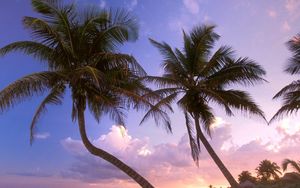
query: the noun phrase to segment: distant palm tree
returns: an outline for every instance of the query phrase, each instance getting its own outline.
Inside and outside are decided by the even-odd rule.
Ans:
[[[282,163],[282,167],[283,171],[286,171],[288,166],[288,165],[292,166],[294,170],[296,170],[297,173],[300,173],[300,161],[298,161],[298,164],[296,161],[288,159],[285,159]]]
[[[123,10],[114,12],[103,10],[91,9],[77,13],[75,4],[65,5],[59,0],[31,0],[32,6],[35,11],[40,14],[42,18],[24,17],[23,24],[31,33],[34,40],[14,42],[0,49],[0,56],[15,51],[20,51],[37,59],[48,65],[48,70],[28,75],[12,83],[0,92],[0,113],[10,108],[28,98],[38,95],[46,96],[37,109],[31,124],[31,143],[34,137],[34,129],[40,116],[46,111],[46,107],[51,104],[57,105],[61,103],[66,90],[70,91],[73,103],[72,112],[72,120],[78,120],[80,133],[83,143],[90,153],[104,159],[123,171],[143,187],[153,187],[149,182],[134,170],[112,155],[105,151],[96,147],[90,142],[86,133],[84,113],[87,107],[97,120],[106,113],[119,124],[124,125],[125,112],[128,107],[133,106],[137,108],[142,108],[150,105],[146,98],[141,96],[150,90],[142,84],[138,77],[145,76],[145,72],[132,56],[117,52],[117,47],[128,41],[136,41],[138,34],[138,28],[135,19],[127,12]]]
[[[254,183],[256,182],[256,178],[252,176],[250,172],[248,171],[242,171],[241,174],[238,175],[238,179],[239,183],[244,183],[242,182],[249,181]]]
[[[279,179],[279,175],[277,174],[282,174],[280,170],[280,167],[274,162],[272,162],[268,160],[262,160],[259,165],[256,169],[257,176],[260,181],[264,183],[268,182],[273,179],[273,180],[277,180]]]
[[[281,97],[283,98],[283,104],[281,108],[277,111],[270,121],[271,122],[278,118],[280,118],[284,115],[287,115],[298,111],[300,107],[300,80],[296,80],[281,89],[273,98],[274,99]],[[288,48],[292,53],[292,58],[290,58],[285,70],[285,72],[286,72],[292,75],[299,75],[300,73],[300,34],[298,34],[289,41],[287,43]]]
[[[186,34],[183,30],[183,38],[184,42],[182,51],[177,48],[173,49],[166,43],[160,43],[150,39],[151,43],[159,49],[164,58],[163,67],[165,72],[162,77],[156,76],[151,76],[147,77],[147,81],[153,82],[160,87],[156,92],[165,98],[156,104],[154,109],[163,108],[165,104],[169,104],[180,98],[177,103],[184,113],[191,149],[191,155],[198,165],[200,149],[200,140],[232,187],[235,188],[239,185],[217,155],[203,134],[202,127],[210,137],[211,126],[215,119],[211,106],[212,103],[217,104],[224,108],[228,115],[233,115],[232,109],[236,109],[254,114],[264,118],[264,114],[246,92],[229,88],[240,84],[247,85],[253,85],[264,80],[262,77],[265,73],[262,67],[251,60],[247,58],[234,58],[234,52],[229,46],[221,46],[215,53],[211,52],[216,42],[220,36],[214,32],[215,26],[202,25],[192,29],[191,34]],[[154,113],[150,110],[145,116],[142,122]],[[165,121],[167,127],[171,132],[171,127],[169,123]],[[192,118],[195,121],[193,126]]]

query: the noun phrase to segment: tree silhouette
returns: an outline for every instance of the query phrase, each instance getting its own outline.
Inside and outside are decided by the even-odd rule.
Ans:
[[[239,183],[246,182],[244,181],[249,181],[254,183],[256,182],[256,178],[252,176],[250,172],[248,171],[242,171],[241,174],[238,175],[238,179]]]
[[[274,121],[276,119],[280,118],[284,115],[287,115],[292,113],[297,112],[300,106],[300,80],[296,80],[281,89],[273,98],[274,99],[281,98],[279,97],[283,98],[283,103],[281,107],[275,114],[271,119],[270,122]],[[286,73],[293,75],[299,75],[300,71],[300,34],[298,34],[289,41],[287,43],[288,49],[292,52],[292,56],[289,60],[285,70]]]
[[[272,162],[268,160],[262,160],[259,165],[256,169],[257,176],[260,182],[265,183],[266,183],[272,180],[277,180],[279,179],[279,175],[277,174],[282,174],[280,170],[280,167],[274,162]]]
[[[163,77],[155,76],[148,76],[146,80],[157,84],[160,88],[155,92],[164,97],[155,106],[155,110],[161,108],[168,110],[164,106],[176,101],[185,116],[187,130],[190,142],[191,150],[191,155],[198,165],[200,149],[200,143],[201,141],[210,155],[230,184],[234,188],[238,186],[236,181],[215,152],[204,135],[203,130],[210,136],[211,126],[215,119],[211,106],[212,103],[217,104],[224,108],[228,115],[233,115],[232,109],[236,109],[254,114],[264,118],[264,114],[254,102],[247,92],[239,90],[231,89],[230,86],[242,84],[245,85],[253,85],[264,80],[262,77],[265,73],[262,67],[248,58],[235,58],[233,50],[227,46],[222,46],[213,53],[212,50],[216,42],[220,36],[214,32],[215,26],[203,25],[196,27],[188,34],[183,31],[183,51],[176,48],[174,50],[166,43],[160,43],[150,39],[151,43],[158,48],[164,58],[162,66],[164,70]],[[145,116],[142,122],[154,113],[151,109]],[[171,125],[165,120],[167,128],[171,131]]]
[[[37,95],[46,96],[38,107],[31,123],[31,143],[34,137],[34,130],[41,115],[45,112],[48,105],[61,105],[65,93],[70,91],[73,103],[72,112],[72,120],[78,122],[81,137],[85,146],[90,153],[109,162],[127,174],[143,187],[153,187],[150,183],[133,169],[109,153],[93,145],[89,140],[86,131],[84,113],[87,107],[97,121],[104,115],[108,115],[119,124],[124,125],[125,111],[132,106],[138,109],[149,107],[152,96],[142,97],[145,93],[151,91],[138,79],[147,74],[132,56],[118,52],[118,47],[126,42],[136,40],[138,36],[138,27],[135,19],[125,10],[114,11],[99,10],[94,7],[81,12],[77,10],[75,4],[64,5],[61,0],[31,0],[33,10],[41,16],[41,18],[24,16],[23,24],[31,33],[33,40],[13,42],[0,49],[0,56],[11,52],[20,51],[35,58],[48,66],[48,70],[28,75],[12,83],[0,92],[0,112],[7,110],[16,104]]]
[[[283,171],[286,171],[288,166],[288,165],[292,166],[294,170],[298,173],[300,173],[300,161],[298,161],[298,164],[296,161],[288,159],[285,159],[282,163],[282,167]]]

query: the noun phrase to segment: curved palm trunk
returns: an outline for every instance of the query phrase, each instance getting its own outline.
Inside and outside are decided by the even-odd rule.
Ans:
[[[152,185],[143,177],[130,167],[128,166],[117,158],[105,151],[94,146],[89,140],[86,134],[85,125],[84,110],[82,110],[79,106],[78,111],[78,121],[80,132],[81,137],[84,144],[87,149],[90,153],[103,159],[109,162],[121,170],[129,176],[141,186],[141,187],[146,188],[154,188],[154,186]]]
[[[201,141],[210,155],[211,157],[219,168],[231,186],[231,188],[238,188],[239,186],[237,182],[226,167],[225,166],[213,149],[207,140],[200,127],[199,122],[199,118],[197,117],[195,117],[195,122],[197,133]]]

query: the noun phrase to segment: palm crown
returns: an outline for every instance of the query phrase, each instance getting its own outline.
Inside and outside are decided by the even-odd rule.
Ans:
[[[235,59],[233,50],[227,46],[222,46],[213,54],[212,49],[219,37],[214,31],[215,26],[210,26],[204,25],[193,29],[189,35],[183,32],[184,46],[182,51],[176,48],[174,50],[166,43],[160,43],[150,39],[152,43],[158,48],[164,57],[163,66],[165,72],[162,77],[148,76],[147,80],[155,82],[161,89],[157,90],[156,92],[165,96],[163,100],[156,105],[159,106],[172,102],[180,96],[177,103],[184,112],[187,122],[187,126],[193,152],[193,158],[198,161],[199,145],[194,140],[198,140],[192,133],[194,132],[190,120],[190,116],[195,117],[199,117],[206,132],[210,135],[210,127],[215,118],[210,103],[214,102],[223,107],[228,115],[233,115],[232,109],[237,109],[249,112],[264,117],[263,113],[248,94],[244,91],[231,89],[226,89],[230,86],[239,84],[252,85],[258,82],[265,81],[262,77],[265,73],[261,66],[257,64],[253,61],[247,58],[241,58]]]
[[[300,106],[299,94],[300,84],[300,80],[296,80],[281,89],[272,99],[276,99],[282,97],[283,99],[283,103],[281,107],[275,114],[270,121],[271,122],[278,118],[280,118],[284,115],[294,113],[292,112],[297,112]],[[287,45],[289,49],[292,53],[292,58],[290,58],[285,70],[285,72],[286,72],[292,75],[298,75],[300,72],[300,34],[296,35],[294,38],[287,42]]]
[[[264,182],[265,181],[269,181],[272,177],[275,180],[279,179],[279,175],[277,174],[281,174],[280,167],[274,162],[272,162],[268,160],[262,160],[259,165],[256,169],[257,175],[260,180]]]
[[[5,88],[0,93],[0,113],[27,98],[37,95],[46,96],[37,109],[32,121],[31,128],[31,142],[34,137],[33,130],[39,118],[46,109],[47,105],[52,104],[61,104],[64,95],[69,87],[71,94],[73,103],[72,112],[72,120],[78,119],[82,140],[89,151],[93,154],[101,157],[117,166],[143,186],[146,187],[154,187],[132,169],[107,152],[93,146],[89,141],[85,131],[84,118],[84,112],[87,106],[97,121],[103,114],[107,114],[119,124],[124,125],[125,110],[133,105],[137,109],[151,106],[150,101],[153,95],[141,96],[150,91],[147,87],[142,84],[139,77],[147,75],[143,69],[131,55],[123,54],[117,52],[119,46],[126,42],[136,40],[138,36],[138,29],[136,21],[129,13],[123,10],[114,11],[99,10],[95,8],[88,9],[81,12],[77,11],[75,4],[65,5],[59,0],[32,0],[32,6],[35,11],[41,15],[41,18],[29,17],[24,17],[23,24],[31,33],[33,40],[14,42],[0,49],[0,55],[4,55],[10,52],[19,51],[32,56],[38,60],[47,64],[48,70],[32,74],[24,77],[14,82]]]
[[[183,31],[183,50],[177,48],[173,49],[166,43],[160,43],[154,40],[150,39],[151,43],[159,49],[164,58],[162,66],[164,70],[162,77],[154,76],[148,76],[147,80],[156,84],[161,88],[154,92],[164,97],[151,109],[163,108],[176,100],[178,105],[183,111],[185,116],[187,129],[190,142],[192,158],[198,163],[200,150],[200,140],[204,144],[211,154],[215,156],[214,160],[221,165],[219,169],[225,169],[225,167],[216,155],[202,133],[200,122],[207,134],[211,135],[210,130],[215,118],[213,111],[211,107],[211,103],[215,103],[223,107],[228,115],[233,115],[233,109],[236,109],[254,114],[264,118],[264,114],[254,102],[247,92],[228,88],[233,85],[253,85],[264,80],[262,77],[265,73],[262,67],[251,60],[247,58],[235,58],[233,50],[227,46],[222,46],[214,52],[212,51],[216,42],[220,36],[214,32],[215,26],[203,25],[193,28],[189,35]],[[232,187],[236,187],[237,183],[228,171],[224,175],[227,176]],[[155,112],[150,111],[145,116],[143,120]],[[167,122],[167,128],[171,131],[171,126]],[[191,117],[195,120],[195,124],[193,125]]]
[[[85,11],[79,15],[75,11],[75,5],[63,5],[58,1],[43,1],[33,0],[32,4],[35,10],[42,15],[42,18],[24,17],[23,22],[26,28],[30,30],[34,41],[21,41],[12,43],[2,48],[0,52],[2,56],[12,51],[19,50],[40,60],[47,63],[49,70],[32,74],[18,80],[6,87],[0,94],[0,110],[2,111],[12,106],[25,98],[50,91],[37,110],[32,122],[32,128],[34,127],[39,117],[48,104],[60,104],[67,87],[69,87],[71,92],[74,105],[72,116],[75,120],[77,108],[76,104],[81,102],[84,106],[87,100],[88,107],[98,121],[102,113],[109,113],[113,119],[117,120],[119,124],[124,124],[123,118],[124,114],[123,108],[132,102],[137,102],[136,98],[146,89],[143,85],[139,83],[138,77],[145,75],[145,72],[139,65],[132,56],[115,52],[117,46],[127,41],[134,40],[137,38],[137,26],[134,19],[129,16],[128,12],[121,10],[114,13],[104,10],[99,12],[95,9]]]

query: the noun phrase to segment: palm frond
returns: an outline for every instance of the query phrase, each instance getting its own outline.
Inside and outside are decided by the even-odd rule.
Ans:
[[[47,46],[37,42],[31,41],[18,41],[20,42],[16,42],[10,43],[11,44],[5,46],[0,49],[0,56],[3,56],[11,52],[20,51],[37,59],[43,61],[47,61],[52,59],[52,57],[54,50],[51,48]]]
[[[265,121],[267,122],[267,120],[265,118],[264,112],[260,109],[258,105],[256,104],[248,93],[244,91],[236,90],[213,90],[214,92],[215,93],[226,102],[226,105],[232,108],[234,108],[243,112],[244,112],[255,115],[261,118]],[[222,101],[212,95],[209,96],[214,98],[208,98],[211,100],[217,100],[222,106]]]
[[[211,136],[211,127],[215,120],[215,117],[213,113],[212,112],[212,108],[207,105],[203,103],[202,104],[200,103],[202,105],[199,105],[199,114],[198,114],[200,118],[200,121],[203,127],[205,132],[209,135],[210,138]],[[199,135],[198,138],[199,139],[200,139]]]
[[[293,75],[294,74],[299,74],[300,72],[300,39],[300,35],[298,34],[289,41],[288,40],[287,45],[289,49],[292,53],[292,57],[290,58],[286,67],[285,72],[289,73]]]
[[[209,76],[217,72],[222,68],[228,63],[227,59],[233,59],[234,52],[231,47],[225,46],[221,46],[212,56],[208,62],[203,66],[203,68],[199,74],[204,77],[205,76]]]
[[[140,124],[143,124],[149,117],[153,117],[153,118],[155,121],[156,125],[160,125],[162,120],[162,123],[168,132],[172,132],[172,130],[169,117],[166,112],[166,110],[170,110],[172,113],[173,111],[170,105],[177,97],[178,93],[179,92],[175,92],[167,96],[162,99],[157,103],[155,105],[151,105],[151,107],[141,120]]]
[[[194,27],[190,33],[191,43],[191,48],[190,48],[192,52],[186,52],[187,55],[191,62],[206,62],[216,41],[218,40],[220,36],[216,33],[214,32],[215,26],[213,25],[201,25],[203,26],[198,26]]]
[[[70,51],[74,54],[74,50],[73,37],[71,31],[76,17],[76,13],[75,10],[76,9],[75,4],[64,5],[61,0],[32,0],[32,6],[36,12],[40,13],[44,18],[46,22],[50,23],[57,26],[56,29],[59,31],[64,33],[67,37],[66,37],[70,47]]]
[[[186,112],[184,112],[184,114],[186,122],[186,126],[188,133],[189,140],[191,149],[191,154],[194,161],[196,162],[197,166],[199,166],[199,158],[200,150],[200,146],[196,140],[198,140],[195,137],[195,131],[193,127],[192,121],[188,113]]]
[[[299,91],[300,89],[300,80],[296,80],[298,81],[294,81],[290,84],[281,89],[273,98],[274,99],[281,97],[285,95],[290,92],[297,91]]]
[[[282,167],[283,171],[286,171],[288,166],[289,165],[291,165],[299,174],[300,172],[300,163],[298,163],[295,161],[289,159],[285,159],[282,163]]]
[[[203,93],[209,101],[211,101],[215,102],[221,106],[224,107],[226,114],[230,116],[234,115],[229,105],[227,100],[228,98],[221,94],[219,94],[218,90],[206,88],[199,88],[199,91]]]
[[[91,56],[91,62],[93,62],[94,66],[99,67],[97,68],[103,69],[103,67],[108,67],[109,69],[116,68],[122,68],[125,70],[122,71],[128,71],[127,68],[128,69],[138,76],[143,77],[147,75],[146,71],[143,68],[136,60],[132,55],[118,53],[108,52],[99,52],[101,53],[96,53]]]
[[[51,89],[50,93],[46,96],[37,109],[32,120],[30,128],[30,142],[32,145],[34,138],[34,130],[36,126],[37,122],[41,115],[47,111],[47,105],[51,104],[58,105],[62,103],[62,100],[65,89],[65,86],[63,85],[58,85]]]
[[[11,107],[27,98],[31,97],[35,95],[41,95],[47,90],[51,88],[52,84],[63,81],[62,80],[62,76],[55,72],[51,72],[47,71],[45,72],[35,73],[24,77],[14,82],[5,88],[0,92],[0,111],[4,112],[3,111]]]
[[[150,38],[149,39],[149,40],[152,44],[153,45],[160,51],[163,56],[165,62],[180,63],[176,55],[173,51],[171,47],[166,43],[165,42],[161,43],[158,42]]]
[[[147,77],[143,77],[142,80],[144,80],[148,82],[153,83],[159,87],[159,88],[170,87],[174,87],[178,85],[178,81],[171,78],[166,77],[154,76],[145,76]]]
[[[222,85],[240,84],[246,85],[253,85],[256,83],[258,83],[266,81],[263,77],[266,73],[262,67],[258,64],[251,60],[247,58],[240,58],[236,60],[226,59],[227,63],[217,72],[213,74],[206,78],[206,80],[207,84],[223,86]]]
[[[271,123],[277,119],[281,119],[284,115],[289,115],[293,113],[297,113],[300,107],[300,101],[294,101],[290,103],[284,103],[281,107],[274,115],[270,120],[269,123]]]
[[[108,11],[104,10],[100,13],[99,18],[93,21],[97,27],[97,31],[94,33],[92,33],[92,40],[93,45],[92,50],[93,52],[102,51],[115,51],[119,45],[129,41],[135,41],[138,37],[138,25],[135,17],[128,12],[123,9],[118,9],[120,10],[112,11],[113,10]]]

